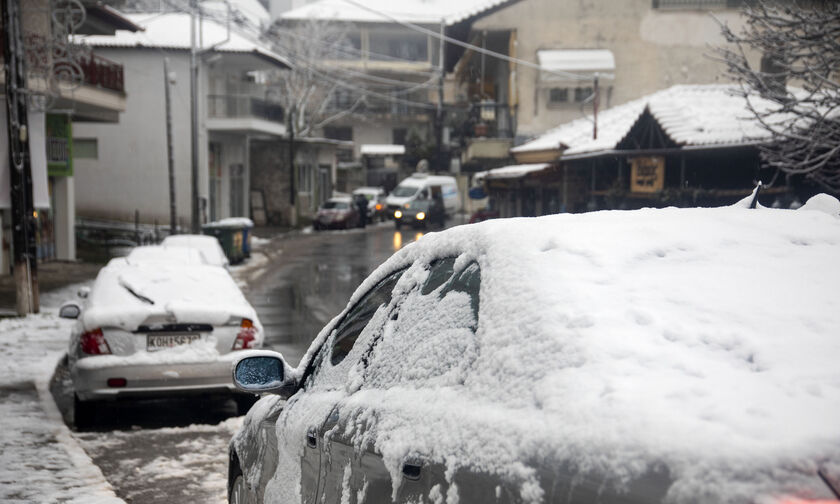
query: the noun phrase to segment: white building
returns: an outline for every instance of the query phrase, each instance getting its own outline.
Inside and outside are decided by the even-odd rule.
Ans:
[[[169,193],[167,156],[164,59],[169,58],[170,76],[175,78],[171,87],[173,148],[178,224],[187,227],[191,218],[190,16],[182,12],[131,14],[129,18],[146,30],[138,33],[120,32],[113,36],[92,36],[85,39],[98,52],[123,65],[127,76],[126,90],[128,94],[125,111],[118,126],[80,125],[74,130],[74,141],[87,145],[89,157],[76,160],[76,198],[78,215],[83,218],[132,221],[137,211],[143,223],[169,223]],[[254,140],[279,140],[286,132],[284,111],[271,97],[263,78],[264,70],[289,68],[287,61],[226,22],[224,12],[216,11],[212,18],[202,18],[198,25],[199,67],[198,93],[199,99],[198,164],[201,222],[250,214],[250,179],[252,167],[249,144]]]

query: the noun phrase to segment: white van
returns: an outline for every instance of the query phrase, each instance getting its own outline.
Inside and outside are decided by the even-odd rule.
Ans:
[[[405,179],[395,188],[385,200],[389,217],[393,218],[394,211],[400,208],[404,208],[417,199],[429,199],[439,192],[442,197],[446,213],[449,218],[460,210],[461,204],[456,180],[453,176],[432,175],[424,173],[415,173],[409,177]]]

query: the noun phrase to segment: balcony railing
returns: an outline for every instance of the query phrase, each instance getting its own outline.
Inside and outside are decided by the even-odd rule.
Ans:
[[[208,95],[208,117],[215,118],[257,118],[279,123],[283,123],[284,119],[284,110],[281,105],[251,96],[241,95]]]
[[[90,53],[90,55],[81,57],[77,62],[81,68],[84,74],[84,81],[86,84],[124,93],[124,73],[123,66],[107,59]]]

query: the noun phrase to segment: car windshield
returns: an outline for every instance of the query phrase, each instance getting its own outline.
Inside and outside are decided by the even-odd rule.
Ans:
[[[432,200],[415,200],[410,203],[410,208],[412,209],[426,211],[430,206]]]
[[[392,196],[399,197],[407,197],[412,196],[418,192],[418,188],[414,186],[406,186],[402,185],[395,188],[391,194]]]
[[[345,202],[333,201],[328,201],[323,204],[322,209],[330,209],[343,210],[349,208],[349,204]]]

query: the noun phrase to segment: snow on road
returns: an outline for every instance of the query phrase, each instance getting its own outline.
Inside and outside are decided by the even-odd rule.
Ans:
[[[63,291],[42,297],[43,313],[22,318],[0,319],[0,502],[15,502],[110,504],[122,503],[99,470],[81,448],[61,420],[61,416],[46,387],[53,369],[66,350],[71,321],[60,319],[56,315],[58,303],[75,289],[68,289]]]

